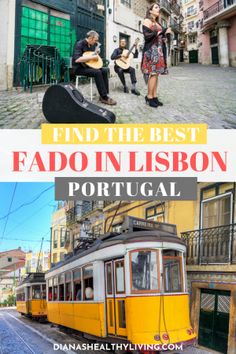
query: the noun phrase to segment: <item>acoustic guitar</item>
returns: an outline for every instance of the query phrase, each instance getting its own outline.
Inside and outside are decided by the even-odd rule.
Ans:
[[[116,60],[115,61],[116,65],[125,70],[129,69],[129,66],[130,68],[134,56],[132,52],[135,46],[139,43],[140,39],[138,37],[135,41],[135,42],[131,48],[129,49],[131,50],[124,49],[122,53],[122,57]]]
[[[98,44],[94,52],[88,51],[83,53],[83,57],[94,55],[94,56],[98,56],[98,60],[92,59],[84,63],[86,65],[91,68],[96,69],[101,69],[103,66],[103,61],[101,57],[99,55],[100,51],[101,43],[98,43]]]

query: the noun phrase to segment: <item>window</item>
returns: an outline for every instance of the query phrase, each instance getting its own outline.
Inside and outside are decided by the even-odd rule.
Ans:
[[[59,277],[59,301],[64,301],[64,286],[65,278],[65,274],[61,274]]]
[[[81,269],[75,269],[77,270],[73,271],[73,276],[74,292],[74,300],[77,301],[81,301],[82,299],[82,291],[81,274]]]
[[[163,252],[163,270],[164,284],[164,288],[165,292],[169,293],[176,292],[181,292],[183,291],[182,280],[182,260],[181,253],[176,251],[170,250],[166,250],[164,251]]]
[[[60,247],[64,247],[65,243],[66,235],[66,230],[65,228],[61,228],[60,233]]]
[[[202,204],[202,228],[207,228],[220,226],[227,225],[231,224],[231,202],[232,194],[230,193],[228,194],[211,199],[203,201]]]
[[[189,23],[188,21],[188,29],[191,30],[194,28],[194,21],[190,21]]]
[[[196,36],[189,36],[189,43],[191,44],[196,43]]]
[[[94,266],[90,265],[83,268],[83,290],[84,288],[83,300],[93,300],[94,296],[93,287],[93,267]]]
[[[53,301],[57,301],[58,299],[58,280],[56,276],[53,280]]]
[[[53,282],[52,279],[49,279],[48,282],[48,301],[52,301],[52,296],[53,292],[52,288],[53,290],[52,286]]]
[[[141,292],[158,291],[158,284],[157,261],[157,251],[153,250],[154,251],[148,250],[142,250],[136,251],[131,252],[131,291],[134,292]]]
[[[130,8],[131,8],[131,0],[121,0],[121,4],[122,4]]]
[[[187,16],[190,16],[194,14],[194,6],[191,6],[187,8]]]
[[[12,258],[10,257],[8,257],[7,261],[10,262],[12,262]]]
[[[125,291],[125,286],[124,269],[124,261],[122,260],[115,262],[115,269],[116,289],[116,293],[124,293]]]
[[[40,285],[33,285],[32,288],[32,299],[40,299],[41,297],[41,292]]]
[[[45,300],[46,298],[46,284],[43,284],[42,287],[42,299]]]
[[[53,244],[53,248],[57,248],[58,246],[58,230],[54,230]]]
[[[108,295],[111,295],[113,293],[113,289],[112,272],[112,263],[107,263],[106,266],[106,290]]]
[[[156,205],[148,208],[146,210],[146,219],[158,222],[164,222],[165,212],[165,203],[160,203]]]
[[[66,286],[65,291],[66,295],[65,300],[68,301],[72,301],[72,292],[71,277],[71,273],[69,272],[65,274],[65,280]]]
[[[24,290],[17,290],[16,299],[16,301],[25,301],[25,294]]]

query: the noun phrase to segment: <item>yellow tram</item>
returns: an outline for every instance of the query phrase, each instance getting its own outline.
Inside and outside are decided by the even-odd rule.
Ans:
[[[93,337],[108,342],[113,340],[135,344],[155,345],[172,344],[192,345],[196,336],[190,324],[189,313],[189,299],[187,288],[185,262],[185,246],[183,242],[177,235],[175,225],[154,222],[128,217],[126,233],[105,235],[89,244],[89,238],[83,241],[77,251],[62,262],[58,263],[46,273],[48,318],[50,322],[82,332],[84,336],[89,338]]]
[[[19,285],[16,289],[16,301],[17,311],[22,314],[32,318],[42,320],[47,318],[47,313],[46,292],[46,288],[45,273],[30,273]]]

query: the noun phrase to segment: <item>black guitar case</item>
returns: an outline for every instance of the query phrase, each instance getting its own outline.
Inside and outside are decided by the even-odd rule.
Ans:
[[[69,83],[60,83],[62,84],[53,85],[49,87],[45,94],[43,99],[42,108],[45,118],[51,123],[56,123],[61,124],[72,123],[76,124],[85,123],[89,124],[108,123],[115,123],[116,117],[112,112],[108,110],[98,106],[86,100],[81,93],[77,90],[73,84]]]

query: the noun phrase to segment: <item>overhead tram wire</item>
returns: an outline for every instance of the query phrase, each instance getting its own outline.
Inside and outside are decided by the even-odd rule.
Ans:
[[[7,216],[6,215],[6,220],[3,231],[2,235],[0,240],[2,241],[3,238],[5,233],[9,218],[9,216],[11,212],[12,205],[14,200],[15,195],[17,186],[17,182],[16,181],[14,188],[13,193],[12,195],[10,204]]]
[[[1,217],[0,216],[0,221],[5,219],[9,217],[9,215],[11,215],[15,213],[24,207],[28,206],[32,204],[38,200],[42,195],[51,189],[54,188],[54,185],[51,186],[45,189],[37,195],[34,199],[29,202],[27,202],[22,204],[18,207],[12,211],[9,210],[7,214],[5,216]]]

